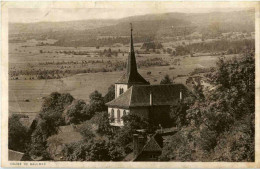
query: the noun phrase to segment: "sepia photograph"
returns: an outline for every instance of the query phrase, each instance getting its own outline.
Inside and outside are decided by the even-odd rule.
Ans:
[[[224,162],[232,167],[233,162],[253,166],[259,165],[259,160],[256,155],[256,148],[259,152],[259,124],[256,120],[257,105],[256,96],[257,89],[256,72],[259,68],[259,36],[259,3],[231,3],[227,2],[217,3],[189,2],[156,2],[116,2],[62,3],[33,2],[26,7],[25,2],[5,4],[2,21],[3,26],[2,85],[2,142],[2,160],[10,167],[49,167],[49,163],[57,167],[79,166],[88,167],[88,163],[104,167],[132,167],[137,163],[141,167],[148,163],[156,165],[149,167],[160,167],[160,163],[167,165],[173,162],[210,162]],[[64,162],[75,162],[60,166]],[[112,163],[96,163],[108,161]],[[190,163],[185,167],[193,167]]]

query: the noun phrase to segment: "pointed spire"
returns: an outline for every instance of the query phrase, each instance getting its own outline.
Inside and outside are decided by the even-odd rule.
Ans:
[[[127,68],[127,75],[130,76],[130,74],[134,74],[133,75],[137,73],[137,68],[135,56],[133,41],[133,37],[132,33],[133,29],[132,27],[132,23],[130,23],[131,32],[130,45],[130,49],[128,57]]]
[[[126,73],[117,81],[117,83],[130,84],[135,84],[144,85],[151,84],[145,80],[138,72],[137,67],[135,55],[133,41],[133,37],[132,33],[133,29],[132,27],[132,23],[130,23],[131,29],[130,47],[127,63]]]

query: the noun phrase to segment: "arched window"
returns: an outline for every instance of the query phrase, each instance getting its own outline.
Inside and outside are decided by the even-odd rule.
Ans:
[[[126,111],[124,109],[123,114],[123,116],[126,116]]]
[[[114,122],[114,117],[115,119],[114,113],[114,109],[111,110],[111,114],[110,118],[111,122]]]
[[[117,122],[119,123],[121,120],[120,114],[120,110],[118,108],[117,113]]]

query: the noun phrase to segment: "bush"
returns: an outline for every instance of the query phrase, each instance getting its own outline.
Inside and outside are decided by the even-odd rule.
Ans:
[[[28,132],[28,131],[26,127],[21,124],[20,120],[21,116],[17,115],[11,115],[13,116],[9,117],[8,124],[8,148],[12,150],[23,152],[25,152],[27,145],[29,142],[30,135],[29,137]]]
[[[169,76],[167,73],[161,81],[160,84],[173,84],[172,78],[171,80]]]

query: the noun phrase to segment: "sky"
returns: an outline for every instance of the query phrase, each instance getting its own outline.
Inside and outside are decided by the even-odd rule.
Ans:
[[[151,14],[160,13],[177,12],[184,13],[203,13],[221,11],[223,12],[245,10],[245,8],[217,8],[212,8],[165,8],[162,10],[157,10],[153,8],[69,8],[65,9],[57,8],[14,8],[10,8],[8,12],[8,18],[9,22],[29,23],[32,22],[42,22],[49,21],[53,22],[66,21],[78,20],[97,19],[117,19],[137,15]]]

